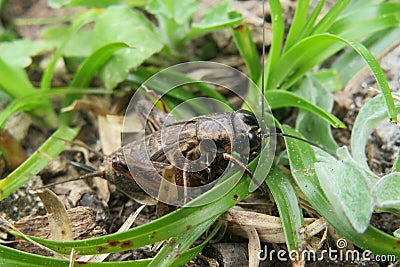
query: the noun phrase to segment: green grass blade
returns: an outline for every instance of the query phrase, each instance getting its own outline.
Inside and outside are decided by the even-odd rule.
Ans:
[[[274,88],[270,86],[270,73],[275,67],[279,60],[281,52],[284,36],[284,29],[285,27],[283,14],[283,10],[279,0],[273,0],[268,2],[271,10],[272,26],[272,40],[270,49],[268,55],[268,60],[267,60],[264,72],[265,78],[265,90],[274,89]],[[257,84],[261,85],[261,81]]]
[[[246,23],[245,24],[232,29],[232,32],[235,43],[241,56],[244,60],[246,64],[249,74],[250,79],[256,84],[259,79],[261,74],[261,66],[259,61],[259,57],[258,53],[257,48],[252,38],[251,33]]]
[[[396,123],[398,122],[397,113],[390,87],[389,86],[385,74],[379,64],[375,58],[368,49],[364,47],[361,43],[357,42],[348,42],[347,40],[340,38],[342,42],[346,42],[366,61],[370,68],[380,88],[385,99],[385,102],[388,109],[388,113],[390,118],[392,122]]]
[[[0,266],[27,267],[41,267],[45,266],[58,267],[65,267],[70,266],[70,261],[65,259],[60,259],[51,257],[47,257],[29,253],[18,250],[1,245],[0,246]],[[98,266],[111,267],[144,267],[149,265],[152,259],[143,259],[139,260],[118,262],[82,262],[76,261],[74,266],[87,266],[94,267]],[[215,235],[216,231],[214,230],[205,241],[201,244],[182,253],[180,257],[176,259],[172,266],[181,266],[185,264],[188,260],[186,259],[192,259],[198,255],[204,247],[211,239]]]
[[[186,90],[182,90],[180,87],[179,90],[169,90],[170,84],[164,82],[157,79],[152,79],[151,84],[147,85],[149,89],[153,90],[162,96],[168,89],[168,95],[181,101],[185,101],[195,97],[192,93]],[[156,71],[140,67],[133,72],[127,77],[127,81],[137,84],[139,86],[144,83],[152,76],[158,74],[158,69]]]
[[[16,68],[12,67],[7,64],[0,58],[0,88],[11,97],[15,99],[31,94],[35,92],[35,90],[23,70]],[[41,107],[33,111],[32,110],[32,115],[40,118],[39,122],[43,121],[45,125],[51,128],[56,127],[58,123],[57,120],[56,115],[49,101],[42,99],[42,103]]]
[[[43,99],[48,97],[60,95],[77,94],[83,94],[81,93],[90,94],[109,94],[113,92],[109,90],[88,88],[57,88],[59,89],[54,89],[50,91],[38,91],[27,95],[14,100],[7,107],[7,108],[0,112],[0,128],[3,128],[8,118],[13,114],[19,111],[27,111],[31,110],[36,109],[42,105],[43,105]]]
[[[303,29],[298,35],[296,41],[297,41],[301,40],[310,35],[314,27],[315,23],[320,15],[320,13],[324,5],[326,0],[319,0],[317,4],[313,11],[311,13]]]
[[[265,92],[265,97],[271,109],[275,109],[285,107],[297,107],[311,112],[323,119],[329,123],[336,128],[338,127],[343,128],[347,127],[339,119],[332,114],[309,102],[303,98],[293,93],[287,91],[277,90],[270,90]]]
[[[59,259],[48,257],[41,256],[24,252],[19,250],[14,249],[1,245],[0,246],[0,255],[1,253],[0,262],[0,266],[11,266],[20,267],[24,266],[29,267],[41,267],[46,266],[63,267],[68,266],[68,261],[66,260]]]
[[[279,63],[271,72],[271,88],[278,88],[284,81],[284,77],[287,77],[291,72],[296,73],[287,79],[283,87],[287,88],[292,85],[302,76],[313,67],[323,61],[335,52],[339,50],[345,45],[349,45],[364,59],[372,71],[383,94],[384,95],[390,119],[394,122],[397,122],[397,116],[391,91],[388,85],[385,75],[378,62],[368,49],[367,49],[359,42],[347,40],[339,36],[331,34],[318,34],[305,39],[297,44],[282,57]]]
[[[188,248],[218,219],[219,215],[206,221],[192,229],[187,229],[187,232],[185,232],[176,237],[172,237],[168,242],[157,255],[153,258],[152,262],[147,266],[151,267],[152,266],[157,267],[177,265],[178,266],[176,261],[183,262],[185,263],[191,260],[192,253],[187,258],[183,258],[181,254],[187,251]],[[220,227],[213,230],[213,233],[208,238],[209,241],[216,233]],[[205,245],[206,242],[202,243]]]
[[[339,19],[328,29],[330,33],[339,35],[344,38],[350,38],[355,40],[386,28],[393,27],[398,27],[400,18],[400,3],[390,2],[378,3],[380,4],[367,5],[364,7],[355,9]]]
[[[222,109],[230,106],[226,98],[213,88],[202,82],[199,82],[198,79],[192,78],[180,72],[165,70],[161,72],[157,72],[144,68],[140,68],[128,77],[130,82],[133,82],[139,85],[144,84],[150,89],[155,91],[164,98],[165,96],[173,98],[180,101],[168,101],[168,98],[164,99],[169,109],[174,108],[177,103],[187,101],[196,98],[194,94],[181,87],[187,85],[194,86],[207,97],[217,100],[216,104]],[[209,108],[198,102],[192,102],[192,107],[202,114],[209,114]],[[173,115],[179,115],[178,113]]]
[[[392,172],[400,172],[400,149],[397,154],[396,160],[395,161],[392,167]]]
[[[341,29],[332,29],[332,34],[337,34],[344,38],[350,38],[356,40],[362,38],[360,37],[366,36],[366,33],[373,34],[380,31],[385,29],[397,27],[400,22],[400,12],[396,14],[384,14],[373,18],[369,20],[365,20],[360,23],[356,25],[352,25],[352,28],[346,25]],[[400,4],[398,8],[400,10]]]
[[[276,167],[272,169],[266,182],[273,196],[278,208],[285,236],[288,251],[300,251],[306,244],[306,242],[304,234],[300,234],[300,230],[304,225],[304,219],[298,200],[296,192],[289,178],[279,170],[280,169]]]
[[[364,60],[353,50],[350,50],[341,55],[336,59],[332,65],[332,67],[336,69],[339,75],[339,79],[342,84],[346,84],[366,65]],[[377,57],[392,45],[396,45],[399,41],[400,32],[400,28],[396,28],[392,29],[387,29],[373,35],[362,42],[365,47],[376,57]]]
[[[115,43],[110,43],[103,46],[99,48],[95,51],[87,58],[83,61],[81,66],[77,71],[70,85],[72,87],[87,87],[94,74],[112,55],[116,51],[125,48],[130,48],[130,46],[123,42],[113,42]]]
[[[308,37],[297,43],[282,56],[280,60],[271,71],[270,76],[270,81],[269,85],[271,89],[275,89],[279,88],[283,89],[287,89],[291,86],[315,66],[321,63],[336,52],[343,48],[345,45],[340,43],[333,35],[327,34],[321,34]]]
[[[340,0],[342,1],[337,1],[329,10],[327,13],[321,20],[314,28],[312,32],[312,34],[317,34],[326,32],[333,24],[340,15],[346,8],[349,4],[350,4],[351,0]]]
[[[105,45],[99,48],[95,51],[87,58],[83,62],[80,67],[77,71],[73,79],[70,84],[70,87],[75,88],[83,88],[88,86],[92,78],[95,73],[114,53],[114,52],[124,48],[129,48],[128,44],[121,42],[113,42]],[[60,118],[61,124],[69,125],[72,120],[74,112],[69,112],[61,113]],[[70,106],[74,100],[78,99],[80,95],[69,95],[64,98],[62,103],[62,107]]]
[[[79,128],[74,128],[60,127],[45,143],[22,164],[9,175],[4,179],[0,181],[0,200],[4,199],[16,190],[39,172],[66,147],[66,143],[60,140],[59,137],[68,140],[72,140],[76,136],[79,131]]]
[[[51,257],[47,257],[29,253],[18,250],[1,245],[0,246],[0,266],[25,267],[42,267],[46,266],[57,267],[65,267],[70,266],[70,261],[65,259],[60,259]],[[150,260],[147,259],[143,260],[132,261],[118,262],[87,262],[84,263],[76,261],[74,266],[90,266],[119,267],[143,267],[147,266]]]
[[[305,24],[306,24],[308,12],[309,10],[309,0],[299,0],[297,4],[296,9],[291,26],[288,33],[286,40],[285,45],[283,52],[287,50],[294,44],[297,39],[299,35],[304,29]]]
[[[78,32],[83,26],[91,22],[95,19],[97,15],[97,11],[93,10],[85,13],[79,18],[75,21],[71,27],[69,32],[62,43],[57,49],[50,63],[43,74],[40,85],[41,90],[49,90],[51,86],[51,82],[57,61],[60,59],[67,44],[70,40],[72,36]]]
[[[344,16],[356,10],[364,8],[367,6],[374,4],[378,4],[385,1],[379,0],[352,0],[351,2],[345,10],[343,11],[342,16]]]

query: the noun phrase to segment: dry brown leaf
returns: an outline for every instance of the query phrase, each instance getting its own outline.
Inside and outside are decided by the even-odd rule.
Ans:
[[[257,231],[255,227],[249,226],[242,226],[242,228],[247,234],[247,236],[249,240],[248,247],[249,263],[249,267],[258,267],[259,265],[259,253],[261,250],[261,246],[259,237]]]
[[[97,97],[91,96],[85,96],[85,98],[77,100],[74,101],[71,105],[66,107],[61,110],[63,112],[78,110],[89,112],[89,111],[96,115],[104,115],[108,114],[108,107],[107,103],[103,100]]]
[[[121,134],[123,126],[123,116],[106,115],[108,116],[98,116],[99,130],[99,134],[104,154],[108,155],[112,153],[121,147]]]
[[[21,163],[25,161],[27,157],[25,152],[20,143],[6,130],[0,130],[0,151],[2,151],[2,155],[3,155],[6,162],[7,167],[9,170],[13,170],[17,168]]]
[[[72,231],[71,227],[71,223],[66,210],[64,206],[55,193],[48,189],[44,189],[42,190],[37,190],[36,193],[40,198],[43,203],[48,215],[49,224],[50,228],[50,239],[58,241],[72,241],[73,239]]]

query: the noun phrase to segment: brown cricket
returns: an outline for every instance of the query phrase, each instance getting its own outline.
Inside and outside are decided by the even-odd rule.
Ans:
[[[144,192],[159,192],[159,197],[163,199],[167,198],[171,202],[178,198],[185,198],[184,191],[180,193],[173,193],[172,189],[164,188],[162,179],[183,188],[201,186],[211,183],[221,177],[226,170],[234,165],[251,176],[251,171],[246,168],[247,163],[257,155],[261,148],[262,132],[256,117],[250,112],[246,110],[240,110],[232,112],[218,113],[195,117],[189,120],[165,122],[168,114],[156,109],[152,103],[141,100],[138,105],[141,114],[150,114],[149,118],[140,118],[145,125],[145,136],[140,139],[126,144],[111,154],[103,157],[103,162],[99,169],[77,178],[82,179],[96,176],[101,177],[113,183],[121,191],[139,202],[149,204],[149,196]],[[155,175],[164,178],[156,180]],[[137,180],[143,181],[139,187]],[[192,199],[185,199],[184,204]],[[166,212],[157,212],[162,214]]]

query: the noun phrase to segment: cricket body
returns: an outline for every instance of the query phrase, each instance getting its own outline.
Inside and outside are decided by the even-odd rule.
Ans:
[[[150,122],[151,126],[144,129],[153,129],[153,133],[148,133],[144,138],[129,143],[105,158],[103,165],[105,178],[117,185],[119,189],[132,196],[136,192],[141,191],[138,186],[148,194],[162,202],[174,205],[181,205],[192,199],[187,193],[189,188],[205,186],[214,182],[234,165],[246,172],[250,173],[246,166],[249,160],[253,159],[260,151],[262,134],[257,119],[251,112],[243,110],[199,116],[188,120],[180,121],[164,122],[168,114],[153,108],[150,114],[157,114],[158,121],[154,123]],[[140,103],[148,109],[152,104]],[[160,120],[165,123],[160,129]],[[178,189],[171,187],[171,185],[176,185]]]

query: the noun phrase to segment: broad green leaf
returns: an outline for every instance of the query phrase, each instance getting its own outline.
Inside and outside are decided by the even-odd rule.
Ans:
[[[373,202],[369,185],[368,180],[364,173],[360,171],[351,164],[351,162],[344,160],[333,160],[326,162],[319,162],[315,164],[315,170],[321,186],[325,194],[335,209],[343,211],[349,221],[358,233],[362,233],[367,229],[373,210]]]
[[[59,8],[64,5],[69,3],[73,0],[47,0],[48,5],[53,8]]]
[[[289,178],[278,168],[274,166],[268,175],[266,182],[276,202],[282,223],[288,251],[300,251],[306,244],[305,236],[299,232],[304,225],[304,220],[296,192]]]
[[[55,8],[68,7],[79,6],[83,6],[93,8],[104,8],[109,6],[112,5],[120,4],[124,2],[123,0],[104,0],[100,1],[96,0],[47,0],[48,3],[50,7]]]
[[[148,11],[154,15],[160,20],[161,16],[165,19],[173,21],[179,25],[184,25],[190,22],[192,16],[199,8],[199,4],[194,0],[181,1],[173,0],[150,0],[146,7],[147,11]]]
[[[32,62],[31,57],[50,49],[51,48],[50,44],[43,41],[32,41],[24,39],[21,39],[10,42],[0,42],[0,58],[4,61],[11,66],[22,68],[28,67]]]
[[[107,88],[114,88],[120,82],[126,78],[130,69],[139,66],[142,62],[155,53],[161,50],[162,45],[159,38],[154,30],[153,25],[149,22],[145,16],[137,11],[121,6],[112,6],[99,16],[94,27],[93,42],[94,50],[108,43],[123,42],[134,48],[132,49],[126,49],[121,51],[117,51],[113,57],[100,69],[100,76]]]
[[[189,40],[209,33],[216,30],[228,27],[232,27],[239,24],[243,19],[240,13],[230,10],[230,3],[226,2],[217,4],[210,10],[205,14],[204,18],[200,22],[192,24],[190,29],[188,33],[184,36],[184,40]]]
[[[393,208],[400,209],[400,172],[396,172],[387,175],[383,177],[377,182],[373,191],[373,196],[375,200],[375,204],[377,208]]]
[[[321,118],[308,111],[300,110],[296,120],[296,128],[309,140],[321,145],[333,153],[338,147],[333,137],[331,130],[331,126]],[[301,82],[295,93],[317,106],[328,112],[331,112],[333,107],[333,98],[332,94],[317,77],[312,74],[310,75],[306,75]],[[332,80],[337,79],[335,74],[329,78]]]
[[[395,237],[400,238],[400,228],[396,230],[393,234]]]
[[[353,158],[348,149],[346,146],[337,149],[336,153],[338,157],[341,161],[345,161],[349,163],[352,167],[356,169],[363,174],[366,179],[365,181],[371,189],[380,178],[368,168],[360,164]]]
[[[92,51],[92,47],[91,44],[93,36],[92,30],[85,29],[81,29],[71,36],[70,40],[67,43],[63,51],[63,55],[67,57],[86,57],[90,55]],[[70,26],[61,25],[63,26],[58,26],[45,29],[42,33],[42,37],[43,39],[57,47],[59,47],[63,44],[65,37],[70,31]]]
[[[374,254],[384,255],[393,254],[400,259],[400,246],[398,246],[398,239],[379,230],[370,225],[363,234],[357,233],[346,218],[345,214],[341,211],[334,208],[322,191],[321,186],[316,175],[314,165],[317,160],[313,151],[309,145],[303,142],[289,138],[285,138],[288,153],[293,177],[300,190],[308,201],[326,221],[342,235],[356,245],[364,249],[371,250]],[[297,132],[287,126],[282,126],[282,132],[298,136]]]
[[[331,69],[323,69],[316,72],[313,72],[310,74],[313,79],[317,80],[320,85],[330,92],[334,92],[342,90],[343,86],[339,79],[337,69],[333,69],[329,68]]]
[[[15,191],[24,184],[30,179],[34,176],[38,174],[41,170],[65,148],[66,142],[61,140],[60,138],[68,140],[72,140],[79,133],[79,128],[70,128],[62,126],[37,150],[23,163],[16,169],[4,179],[0,181],[0,200],[5,198]]]
[[[317,115],[321,118],[330,123],[335,128],[339,127],[341,128],[345,128],[345,125],[340,120],[330,113],[313,104],[309,102],[303,98],[293,93],[287,91],[279,90],[269,90],[265,92],[265,97],[270,108],[273,109],[285,107],[297,107],[311,112]]]
[[[387,113],[385,105],[384,97],[382,95],[378,95],[366,103],[361,109],[359,113],[356,118],[353,128],[350,142],[351,144],[351,149],[353,157],[358,163],[368,168],[367,159],[365,153],[365,147],[367,143],[369,137],[372,132],[375,128],[379,122],[387,118]],[[397,110],[400,110],[400,101],[395,102]]]
[[[190,19],[193,14],[198,8],[198,3],[194,0],[181,1],[175,0],[150,0],[146,8],[148,11],[156,16],[158,24],[158,32],[159,40],[163,42],[166,46],[178,53],[180,52],[179,49],[182,49],[182,41],[184,37],[189,30],[189,25]]]

